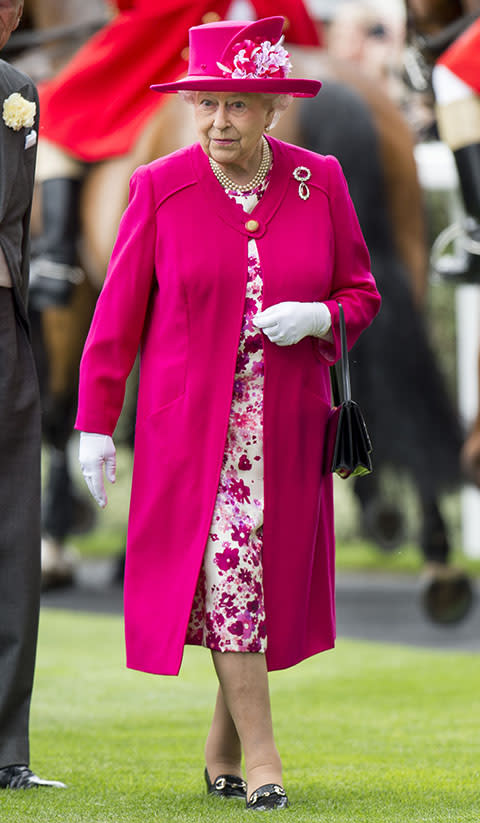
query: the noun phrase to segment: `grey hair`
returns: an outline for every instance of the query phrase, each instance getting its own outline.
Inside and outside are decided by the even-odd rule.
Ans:
[[[195,102],[195,92],[190,90],[181,90],[176,93],[187,103],[192,104]]]
[[[293,98],[292,94],[282,94],[260,93],[259,95],[267,104],[268,102],[270,108],[274,110],[274,116],[270,128],[273,128],[278,122],[282,114],[289,106]],[[191,90],[182,90],[177,93],[186,102],[192,104],[195,102],[195,96],[196,92]]]
[[[270,94],[262,94],[261,96],[270,103],[271,107],[274,111],[274,114],[270,128],[275,127],[284,111],[288,108],[294,96],[290,94],[278,94],[274,95]]]

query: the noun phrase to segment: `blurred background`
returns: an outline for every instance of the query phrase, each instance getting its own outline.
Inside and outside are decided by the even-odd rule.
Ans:
[[[374,446],[374,480],[335,481],[339,571],[367,570],[426,577],[425,617],[442,622],[458,622],[472,615],[480,563],[480,504],[474,495],[465,506],[465,488],[477,495],[477,450],[466,464],[464,446],[476,418],[478,329],[468,326],[473,349],[467,358],[458,339],[464,327],[460,296],[472,307],[477,285],[439,274],[429,256],[438,236],[463,214],[462,196],[451,150],[439,139],[431,72],[441,51],[427,40],[469,13],[468,4],[450,3],[449,19],[436,18],[435,4],[397,0],[308,0],[304,3],[236,1],[189,4],[189,14],[198,24],[225,16],[239,19],[283,12],[288,19],[285,33],[298,74],[307,71],[325,82],[317,101],[293,104],[273,134],[320,152],[337,154],[343,166],[371,253],[373,270],[384,298],[383,316],[351,354],[353,392],[365,412]],[[127,193],[128,177],[136,166],[191,140],[187,122],[173,134],[166,114],[168,104],[147,102],[141,126],[128,150],[111,156],[76,157],[75,248],[85,278],[75,289],[70,306],[32,302],[32,318],[45,409],[43,590],[79,585],[82,562],[109,561],[112,580],[121,581],[131,471],[136,377],[133,373],[115,439],[118,449],[118,478],[105,511],[94,510],[77,467],[77,436],[72,431],[79,357]],[[106,85],[107,57],[117,67],[124,58],[110,33],[120,26],[131,26],[130,59],[141,63],[140,54],[148,49],[145,32],[155,26],[158,67],[153,64],[151,82],[187,69],[186,28],[180,37],[178,22],[187,4],[176,3],[29,0],[21,28],[11,39],[6,56],[41,84],[44,138],[71,154],[67,139],[69,117],[79,132],[84,98],[72,98],[64,125],[54,120],[59,100],[97,60],[104,71],[100,87],[91,87],[91,98],[122,93],[111,77]],[[32,232],[33,257],[42,256],[45,228],[44,178],[39,176]],[[469,384],[471,397],[465,414],[461,380]],[[168,51],[166,68],[159,56]]]

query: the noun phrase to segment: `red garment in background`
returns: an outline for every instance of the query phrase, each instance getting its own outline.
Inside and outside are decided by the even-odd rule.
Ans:
[[[469,27],[442,55],[437,63],[443,65],[476,91],[480,94],[480,18],[473,22]]]
[[[164,97],[149,89],[151,83],[173,81],[187,72],[187,62],[181,54],[188,44],[188,27],[201,24],[204,16],[214,12],[224,19],[232,0],[114,0],[121,13],[83,46],[64,69],[51,81],[40,86],[41,124],[40,135],[89,163],[128,152],[150,117],[157,109]],[[289,21],[287,36],[289,42],[305,45],[319,45],[315,27],[301,0],[251,0],[259,17],[283,14]]]
[[[123,11],[131,9],[135,7],[135,0],[108,0],[113,4],[111,5],[116,5],[119,11]]]

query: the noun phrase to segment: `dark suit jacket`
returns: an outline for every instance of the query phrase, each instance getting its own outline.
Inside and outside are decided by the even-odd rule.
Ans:
[[[34,131],[38,137],[38,125],[39,109],[37,92],[32,80],[4,61],[0,59],[0,241],[13,282],[16,306],[22,321],[28,326],[26,307],[29,270],[29,229],[37,145],[32,134],[29,139],[32,147],[26,148],[26,140],[28,135]],[[14,92],[18,92],[26,99],[37,102],[37,112],[33,128],[22,128],[17,132],[5,124],[3,117],[3,102]]]
[[[14,91],[38,104],[36,90],[30,79],[0,59],[0,242],[13,283],[13,290],[0,288],[0,451],[1,459],[0,484],[0,732],[0,767],[12,764],[29,764],[28,720],[35,661],[40,585],[40,406],[37,381],[31,347],[26,335],[28,328],[26,308],[29,268],[29,226],[34,176],[36,148],[33,131],[38,132],[38,106],[34,126],[16,131],[7,126],[3,118],[3,103]]]

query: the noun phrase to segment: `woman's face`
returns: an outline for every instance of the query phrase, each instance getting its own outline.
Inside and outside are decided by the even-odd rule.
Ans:
[[[246,94],[222,92],[196,92],[194,101],[195,119],[200,142],[205,153],[223,167],[236,166],[248,171],[258,159],[260,140],[267,126],[271,124],[274,113],[265,97],[257,94]]]

